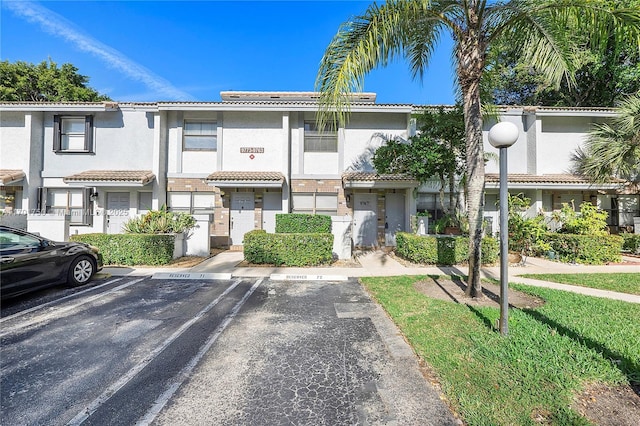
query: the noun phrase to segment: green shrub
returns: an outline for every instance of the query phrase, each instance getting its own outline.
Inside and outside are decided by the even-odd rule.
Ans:
[[[332,249],[333,245],[333,235],[329,233],[282,233],[270,234],[262,230],[255,230],[244,234],[244,256],[246,261],[255,264],[269,264],[293,266],[310,266],[330,263],[333,259]]]
[[[544,238],[554,252],[559,260],[565,262],[572,262],[584,264],[603,264],[609,262],[619,262],[621,259],[621,252],[624,241],[622,237],[615,235],[584,235],[553,233],[548,233]]]
[[[275,233],[331,233],[331,217],[327,215],[322,215],[300,214],[293,213],[289,214],[276,214],[276,224]]]
[[[445,237],[425,236],[421,236],[399,231],[396,235],[396,243],[397,241],[396,253],[401,257],[415,263],[427,264],[450,265],[460,264],[468,262],[468,256],[469,238],[465,236],[449,236]],[[494,263],[498,260],[499,250],[499,245],[497,239],[486,237],[483,238],[481,247],[483,263],[489,264]]]
[[[158,234],[181,233],[188,231],[196,225],[195,219],[187,213],[183,212],[172,212],[167,210],[166,205],[159,210],[153,210],[140,217],[132,218],[123,225],[124,231],[131,234]]]
[[[623,233],[619,235],[624,239],[623,245],[623,250],[631,253],[640,254],[640,234]]]
[[[167,264],[172,260],[173,256],[175,236],[167,234],[108,234],[97,233],[93,234],[88,234],[72,235],[70,239],[73,241],[83,242],[89,244],[98,248],[103,257],[103,261],[105,265],[160,265]]]
[[[562,226],[558,232],[562,233],[584,235],[598,236],[608,235],[606,220],[608,216],[607,212],[599,210],[589,202],[583,202],[580,206],[580,212],[578,213],[567,203],[563,203],[560,212],[554,212],[552,216],[554,220],[562,223]]]

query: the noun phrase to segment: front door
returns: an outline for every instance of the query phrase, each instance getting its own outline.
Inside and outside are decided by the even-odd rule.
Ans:
[[[269,233],[275,233],[275,217],[277,213],[282,213],[282,192],[264,192],[263,195],[263,225],[262,229]]]
[[[396,232],[401,232],[405,230],[405,196],[401,193],[386,193],[385,208],[386,213],[385,222],[385,246],[396,246],[396,237],[395,239]]]
[[[118,234],[123,232],[123,225],[129,220],[130,198],[130,192],[107,192],[107,214],[106,218],[107,222],[107,234]]]
[[[244,234],[254,229],[255,229],[254,198],[254,193],[244,192],[233,192],[231,195],[231,211],[230,236],[232,245],[239,245],[243,244],[243,240]]]
[[[377,246],[377,194],[373,193],[354,193],[354,207],[353,230],[354,245],[357,247],[370,247]]]

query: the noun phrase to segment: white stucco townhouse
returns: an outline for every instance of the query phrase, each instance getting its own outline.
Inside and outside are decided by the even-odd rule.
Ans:
[[[163,206],[196,214],[214,246],[241,246],[244,234],[253,229],[275,230],[275,213],[293,212],[329,214],[356,247],[395,245],[395,232],[410,229],[410,216],[417,211],[428,211],[435,220],[440,214],[437,185],[421,185],[407,176],[376,174],[371,161],[374,150],[390,137],[408,138],[414,131],[411,117],[426,107],[400,104],[375,104],[375,93],[353,94],[349,123],[334,130],[316,130],[317,94],[309,92],[221,92],[222,102],[78,103],[0,103],[0,208],[9,213],[28,213],[29,227],[41,231],[40,221],[67,219],[66,233],[121,232],[122,223],[133,216]],[[522,132],[517,142],[508,152],[510,192],[522,192],[534,201],[530,214],[558,209],[563,202],[589,201],[610,212],[611,230],[631,229],[634,216],[639,216],[640,195],[614,185],[593,185],[569,173],[570,159],[575,149],[583,142],[591,124],[612,118],[616,111],[604,108],[508,108],[500,109],[501,119],[514,122]],[[498,164],[494,161],[487,161],[485,216],[493,219],[493,232],[497,231]],[[491,123],[485,124],[485,150],[495,152],[486,139]],[[2,222],[27,215],[4,214]]]

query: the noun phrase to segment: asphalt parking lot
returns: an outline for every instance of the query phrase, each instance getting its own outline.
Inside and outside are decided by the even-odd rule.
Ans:
[[[1,391],[2,424],[75,424],[128,425],[133,424],[196,425],[209,424],[242,425],[307,424],[312,425],[373,424],[394,424],[398,425],[459,424],[435,391],[421,375],[416,357],[379,306],[373,303],[357,281],[278,281],[267,278],[236,278],[228,280],[154,279],[147,277],[128,277],[103,280],[81,291],[42,299],[42,303],[25,307],[9,314],[5,302],[1,322],[2,366]]]

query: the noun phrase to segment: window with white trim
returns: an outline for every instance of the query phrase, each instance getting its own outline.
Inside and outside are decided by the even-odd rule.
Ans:
[[[147,212],[152,209],[152,192],[138,192],[138,213]]]
[[[91,225],[93,216],[92,207],[92,203],[90,199],[90,188],[69,189],[59,188],[46,188],[46,213],[53,214],[70,215],[70,224],[75,225]]]
[[[183,149],[187,151],[191,150],[198,151],[217,151],[217,121],[205,121],[185,120],[183,130]]]
[[[293,193],[292,196],[293,212],[296,213],[319,214],[331,215],[333,216],[337,215],[338,203],[338,198],[337,194],[329,193]]]
[[[93,118],[91,115],[83,116],[71,116],[55,115],[53,133],[54,137],[53,146],[53,150],[58,153],[93,153],[94,149],[93,144]]]
[[[338,133],[334,126],[329,124],[323,129],[318,129],[317,125],[315,121],[304,121],[304,152],[338,152]]]
[[[189,192],[173,191],[167,193],[167,202],[168,206],[171,211],[180,211],[187,212],[191,214],[205,213],[213,213],[215,208],[215,192]]]

